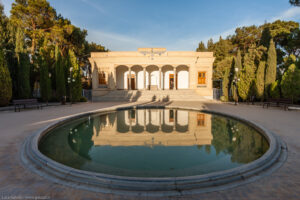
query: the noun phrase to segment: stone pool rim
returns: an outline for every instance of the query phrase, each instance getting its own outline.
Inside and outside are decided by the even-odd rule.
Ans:
[[[222,190],[230,188],[251,182],[271,173],[282,165],[287,157],[287,149],[285,143],[281,141],[279,137],[259,124],[234,115],[203,109],[178,106],[145,106],[129,106],[113,108],[106,108],[93,111],[85,112],[73,115],[50,124],[30,136],[24,141],[21,152],[21,160],[27,168],[45,178],[60,184],[66,185],[77,188],[96,192],[144,196],[174,196],[188,194],[194,194]],[[215,114],[237,120],[253,128],[265,137],[269,144],[269,149],[258,159],[238,167],[226,170],[200,175],[177,177],[131,177],[112,175],[76,169],[57,162],[49,158],[40,152],[38,148],[40,139],[51,130],[67,122],[92,115],[103,114],[120,110],[126,110],[129,109],[176,109],[201,112],[209,114]]]

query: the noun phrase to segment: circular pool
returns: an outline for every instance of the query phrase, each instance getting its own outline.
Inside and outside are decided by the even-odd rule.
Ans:
[[[159,196],[168,196],[200,193],[226,189],[250,182],[270,173],[281,166],[286,156],[286,147],[277,136],[256,123],[231,115],[205,110],[190,108],[150,106],[141,106],[139,107],[129,107],[105,109],[92,112],[81,113],[58,121],[40,130],[25,141],[21,153],[21,158],[23,162],[29,169],[54,182],[80,189],[98,192],[126,195]]]
[[[261,157],[269,147],[267,139],[255,129],[239,121],[218,115],[192,111],[173,109],[130,109],[89,116],[74,120],[53,129],[40,139],[39,150],[48,157],[57,162],[77,169],[113,175],[135,177],[177,177],[201,175],[233,168],[249,163]]]

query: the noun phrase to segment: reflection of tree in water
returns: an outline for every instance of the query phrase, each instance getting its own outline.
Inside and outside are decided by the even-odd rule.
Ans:
[[[93,134],[93,124],[98,122],[99,120],[101,124],[102,119],[101,121],[102,116],[101,115],[96,117],[79,124],[73,127],[68,137],[69,144],[73,150],[74,151],[81,156],[85,158],[90,160],[89,152],[93,144],[92,138]]]
[[[246,125],[236,121],[222,117],[213,115],[212,118],[212,129],[213,139],[212,143],[218,155],[221,152],[231,155],[231,161],[241,163],[247,163],[257,159],[265,153],[269,147],[267,140],[260,134],[251,128]]]

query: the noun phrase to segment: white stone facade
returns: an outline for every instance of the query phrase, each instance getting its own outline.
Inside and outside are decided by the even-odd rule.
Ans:
[[[164,48],[140,48],[135,52],[99,52],[91,53],[91,57],[89,59],[92,66],[92,79],[93,91],[98,91],[92,93],[98,95],[104,94],[108,91],[113,90],[173,90],[192,89],[202,96],[212,97],[213,93],[212,86],[212,66],[214,59],[212,52],[173,51],[168,51]],[[201,81],[199,77],[203,76]]]

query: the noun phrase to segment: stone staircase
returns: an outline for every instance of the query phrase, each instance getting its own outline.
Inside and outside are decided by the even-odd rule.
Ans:
[[[172,101],[207,101],[211,99],[207,98],[206,98],[197,94],[194,90],[189,89],[185,89],[183,90],[129,90],[131,91],[125,90],[116,90],[108,92],[107,94],[102,96],[98,95],[97,96],[93,95],[93,101],[125,101],[134,102],[139,101],[143,102],[150,101],[161,101],[165,102]]]

